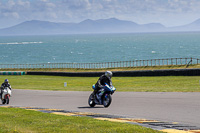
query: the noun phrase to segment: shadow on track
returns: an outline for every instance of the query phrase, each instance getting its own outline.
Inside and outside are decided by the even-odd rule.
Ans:
[[[105,108],[103,107],[95,107],[85,106],[83,107],[76,107],[80,109],[85,109],[83,108],[87,109],[100,108]]]

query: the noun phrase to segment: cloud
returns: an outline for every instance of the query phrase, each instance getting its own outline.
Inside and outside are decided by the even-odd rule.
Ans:
[[[19,14],[16,12],[6,12],[8,13],[3,13],[4,18],[5,17],[9,17],[17,19],[19,18]]]
[[[30,2],[28,1],[24,1],[20,0],[16,3],[20,6],[21,6],[25,8],[29,8],[30,6]]]
[[[7,5],[7,7],[12,8],[15,4],[16,3],[12,0],[8,0]]]
[[[190,19],[194,19],[199,17],[200,9],[200,0],[10,0],[4,1],[6,0],[0,0],[0,16],[4,21],[13,19],[13,22],[17,22],[36,19],[43,20],[59,22],[79,22],[85,19],[101,19],[115,17],[120,19],[124,19],[134,21],[140,23],[159,22],[171,25],[173,25],[169,22],[178,24],[178,20],[180,24],[181,21],[186,23],[186,18]],[[176,23],[173,19],[175,18],[178,19]]]

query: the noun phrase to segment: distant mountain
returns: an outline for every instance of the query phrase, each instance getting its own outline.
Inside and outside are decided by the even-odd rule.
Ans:
[[[94,20],[88,19],[83,21],[79,23],[58,23],[46,21],[41,21],[37,20],[27,21],[17,25],[8,28],[0,29],[0,34],[1,36],[8,35],[44,35],[63,34],[76,34],[97,33],[126,33],[147,32],[156,32],[177,31],[200,31],[200,19],[197,20],[190,24],[182,26],[168,28],[159,23],[139,24],[136,23],[131,21],[120,20],[115,18],[111,18],[109,19],[104,19]]]
[[[74,25],[73,23],[57,23],[45,21],[33,20],[31,21],[27,21],[22,23],[8,28],[2,29],[0,31],[0,35],[34,35],[57,34],[62,34],[66,33],[67,29]]]
[[[89,19],[81,22],[76,25],[76,31],[78,31],[84,33],[117,33],[130,32],[134,32],[139,30],[140,25],[137,24],[133,22],[129,21],[117,20],[119,19],[113,18],[109,18],[111,19],[107,19],[91,20]]]
[[[174,27],[168,28],[168,30],[173,31],[200,31],[200,19],[197,20],[189,24],[181,26]]]

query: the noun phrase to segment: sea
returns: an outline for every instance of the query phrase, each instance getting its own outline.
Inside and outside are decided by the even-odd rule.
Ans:
[[[26,36],[0,36],[0,64],[27,64],[50,63],[97,63],[106,62],[127,61],[140,60],[155,59],[178,58],[200,58],[200,32],[178,32],[176,33],[138,33],[104,34],[87,34],[65,35],[48,35]]]

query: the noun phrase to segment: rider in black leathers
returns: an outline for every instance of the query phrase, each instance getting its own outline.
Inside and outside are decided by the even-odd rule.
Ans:
[[[2,94],[3,90],[5,87],[9,87],[11,91],[11,89],[12,89],[10,84],[8,83],[8,79],[5,79],[4,83],[2,83],[1,88],[1,94],[0,95],[2,99]]]
[[[94,94],[95,97],[97,93],[97,92],[104,87],[106,83],[110,86],[112,85],[112,81],[111,80],[112,76],[112,72],[110,71],[106,71],[104,75],[100,76],[100,77],[95,85]]]

